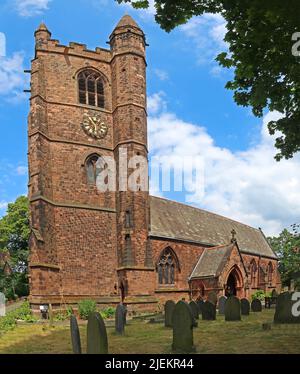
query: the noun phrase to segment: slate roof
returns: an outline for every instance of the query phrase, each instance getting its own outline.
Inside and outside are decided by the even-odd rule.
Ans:
[[[249,226],[219,215],[187,205],[158,197],[150,196],[151,231],[150,236],[160,237],[177,240],[189,241],[205,245],[214,246],[227,245],[231,240],[231,232],[234,228],[236,232],[236,238],[241,252],[259,255],[276,259],[275,255],[261,230]]]
[[[229,256],[235,244],[230,244],[228,245],[210,248],[206,248],[203,252],[198,261],[189,279],[197,278],[218,277],[222,271]]]

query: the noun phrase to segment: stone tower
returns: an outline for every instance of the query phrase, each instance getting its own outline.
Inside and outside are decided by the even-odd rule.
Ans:
[[[31,104],[28,124],[29,148],[29,194],[31,214],[30,259],[30,300],[34,310],[41,304],[74,304],[84,298],[93,298],[101,305],[116,303],[123,299],[126,303],[141,306],[157,302],[154,298],[155,276],[149,234],[149,204],[148,181],[139,179],[135,191],[128,189],[127,176],[140,167],[147,158],[146,66],[145,51],[146,44],[144,33],[130,16],[123,16],[110,37],[110,49],[97,48],[93,51],[87,49],[85,45],[72,42],[67,46],[61,45],[58,40],[51,39],[51,34],[43,23],[35,33],[36,50],[31,69]],[[117,173],[115,190],[100,191],[96,184],[99,171],[105,169],[103,161],[106,157],[115,160]],[[124,159],[129,166],[124,168]]]

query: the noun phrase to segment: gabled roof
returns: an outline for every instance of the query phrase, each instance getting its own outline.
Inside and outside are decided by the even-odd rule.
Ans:
[[[207,248],[204,250],[191,274],[190,279],[199,278],[218,277],[222,271],[232,251],[234,244],[232,243],[229,245],[210,248]]]
[[[187,205],[169,200],[151,196],[150,200],[151,228],[150,236],[152,236],[197,243],[209,246],[215,246],[226,245],[231,239],[231,232],[234,228],[236,232],[236,237],[241,252],[264,256],[276,259],[277,258],[270,246],[261,230],[249,226],[219,215]]]

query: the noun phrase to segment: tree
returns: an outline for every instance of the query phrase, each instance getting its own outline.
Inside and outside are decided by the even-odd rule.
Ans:
[[[300,148],[300,52],[297,57],[292,54],[292,47],[296,42],[291,40],[294,33],[299,32],[300,6],[299,0],[290,0],[286,1],[278,0],[155,0],[156,14],[155,18],[162,28],[168,32],[177,26],[185,23],[194,16],[199,16],[205,13],[218,13],[223,16],[227,24],[227,32],[224,40],[229,44],[229,52],[223,52],[215,58],[221,66],[234,69],[234,78],[226,84],[226,88],[234,91],[234,100],[239,105],[252,107],[253,114],[258,117],[262,117],[264,109],[281,112],[282,117],[276,121],[271,121],[268,125],[269,133],[276,136],[275,146],[279,151],[274,158],[278,161],[283,158],[290,159]],[[124,2],[129,3],[136,8],[149,8],[149,0],[115,0],[120,3]]]
[[[0,289],[2,289],[8,298],[13,298],[16,294],[19,296],[25,296],[28,292],[28,253],[29,255],[28,242],[30,233],[29,222],[29,206],[27,197],[21,195],[15,202],[8,205],[7,213],[0,221],[0,254],[7,259],[12,271],[10,274],[6,274],[0,267]]]
[[[274,251],[279,259],[279,269],[283,285],[289,286],[292,279],[300,281],[300,240],[299,225],[293,225],[291,231],[284,229],[280,235],[276,237],[269,238],[269,241]]]

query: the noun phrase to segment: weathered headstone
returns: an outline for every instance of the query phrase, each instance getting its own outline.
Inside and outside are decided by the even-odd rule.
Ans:
[[[249,303],[248,299],[244,298],[242,299],[241,300],[241,315],[249,315],[250,313],[250,301]]]
[[[212,303],[209,301],[205,301],[202,308],[202,320],[216,320],[216,306]]]
[[[215,291],[210,291],[209,293],[208,291],[207,300],[209,301],[216,306],[217,304],[218,299],[217,294]]]
[[[4,294],[0,292],[0,317],[4,317],[6,313],[5,314],[6,310],[6,306],[5,305],[6,299]]]
[[[218,301],[218,306],[219,314],[224,315],[225,311],[225,305],[227,298],[226,296],[221,296]]]
[[[277,293],[276,289],[273,289],[271,295],[272,298],[277,298],[278,297],[278,293]]]
[[[172,320],[173,314],[175,307],[176,304],[175,303],[173,300],[168,300],[165,304],[164,310],[165,312],[165,327],[172,327]]]
[[[81,343],[80,334],[76,317],[73,315],[71,315],[70,322],[71,339],[73,351],[74,354],[81,354],[82,352]]]
[[[199,299],[197,302],[197,303],[199,314],[202,314],[202,309],[204,302],[204,300],[203,299]]]
[[[294,305],[297,301],[298,300],[293,300],[293,293],[288,292],[284,292],[278,296],[276,306],[274,318],[274,323],[300,323],[300,316],[293,315],[293,313],[297,312],[300,308],[296,306],[296,308]],[[295,309],[298,309],[294,311],[293,309],[293,305]]]
[[[117,334],[123,335],[125,330],[126,316],[126,310],[123,304],[118,304],[115,314],[115,330]]]
[[[103,320],[101,316],[98,312],[91,312],[88,319],[87,332],[87,354],[108,354],[108,344],[106,328]]]
[[[254,299],[251,303],[251,311],[254,312],[261,312],[262,310],[262,304],[260,300],[258,299]]]
[[[225,306],[225,320],[228,321],[240,321],[241,319],[241,309],[240,300],[235,296],[230,296],[227,300]]]
[[[193,318],[190,307],[186,302],[181,300],[176,305],[173,314],[172,322],[173,328],[173,339],[172,350],[176,352],[180,352],[187,353],[195,351],[193,344]]]
[[[199,319],[199,311],[197,303],[195,301],[191,301],[189,304],[190,307],[192,311],[192,316],[193,314],[194,319]]]

